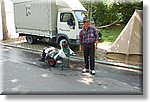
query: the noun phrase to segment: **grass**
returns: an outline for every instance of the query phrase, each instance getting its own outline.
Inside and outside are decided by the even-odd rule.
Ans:
[[[110,27],[100,29],[100,30],[102,34],[102,38],[100,42],[114,42],[123,29],[125,25],[123,24],[118,24],[114,25]]]

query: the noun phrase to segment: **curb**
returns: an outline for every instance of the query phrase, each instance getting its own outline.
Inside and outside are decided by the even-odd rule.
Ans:
[[[108,65],[122,67],[132,69],[138,70],[142,70],[142,67],[140,66],[129,65],[121,63],[112,62],[106,61],[95,60],[96,64],[97,63]],[[84,59],[83,58],[72,56],[74,57],[70,57],[73,58],[78,59],[83,61]]]
[[[0,43],[0,45],[11,47],[16,48],[27,50],[38,52],[41,52],[43,50],[38,50],[29,48],[18,46],[8,44]]]
[[[107,61],[95,60],[96,64],[97,63],[108,65],[122,67],[132,69],[138,70],[142,70],[142,66],[139,66],[129,65],[121,63],[111,62]],[[1,45],[10,47],[17,48],[27,50],[38,52],[42,52],[42,50],[34,49],[24,47],[12,45],[1,43],[0,44]],[[84,59],[79,57],[73,56],[71,56],[71,58],[76,59],[83,61]]]

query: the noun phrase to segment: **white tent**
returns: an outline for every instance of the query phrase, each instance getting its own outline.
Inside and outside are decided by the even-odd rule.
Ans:
[[[107,51],[107,56],[108,58],[118,60],[122,62],[122,61],[127,63],[136,64],[142,63],[142,54],[143,56],[142,52],[143,46],[142,47],[143,38],[143,34],[142,32],[143,28],[142,15],[142,11],[140,10],[135,10],[135,11],[131,18],[127,24],[118,37],[114,43]]]

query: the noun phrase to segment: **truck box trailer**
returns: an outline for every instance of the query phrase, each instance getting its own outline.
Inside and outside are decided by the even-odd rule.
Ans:
[[[14,8],[15,20],[16,30],[19,34],[21,36],[26,36],[27,41],[30,43],[36,43],[37,40],[42,40],[46,42],[54,43],[58,43],[61,41],[59,40],[65,39],[71,44],[79,44],[79,33],[82,28],[83,24],[82,21],[84,16],[84,12],[86,12],[86,10],[81,3],[77,0],[15,0],[14,3]]]

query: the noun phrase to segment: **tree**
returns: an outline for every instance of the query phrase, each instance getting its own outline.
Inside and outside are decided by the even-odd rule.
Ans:
[[[108,0],[101,0],[104,2],[97,2],[93,3],[91,9],[90,9],[92,13],[92,16],[95,20],[96,18],[96,24],[97,26],[101,26],[113,23],[114,22],[119,19],[121,20],[119,21],[123,23],[126,24],[134,12],[136,8],[137,9],[138,9],[142,10],[143,8],[143,0],[142,2],[136,1],[135,3],[135,0],[134,0],[130,2],[115,2],[109,3]],[[89,11],[89,6],[88,6],[90,3],[86,1],[84,2],[82,2],[82,3],[87,10]]]
[[[9,38],[7,27],[6,20],[6,16],[5,5],[4,0],[1,0],[1,8],[2,16],[1,14],[2,18],[2,22],[3,32],[3,40],[5,40]]]
[[[88,16],[90,20],[91,23],[92,15],[92,1],[90,0],[88,6]]]

